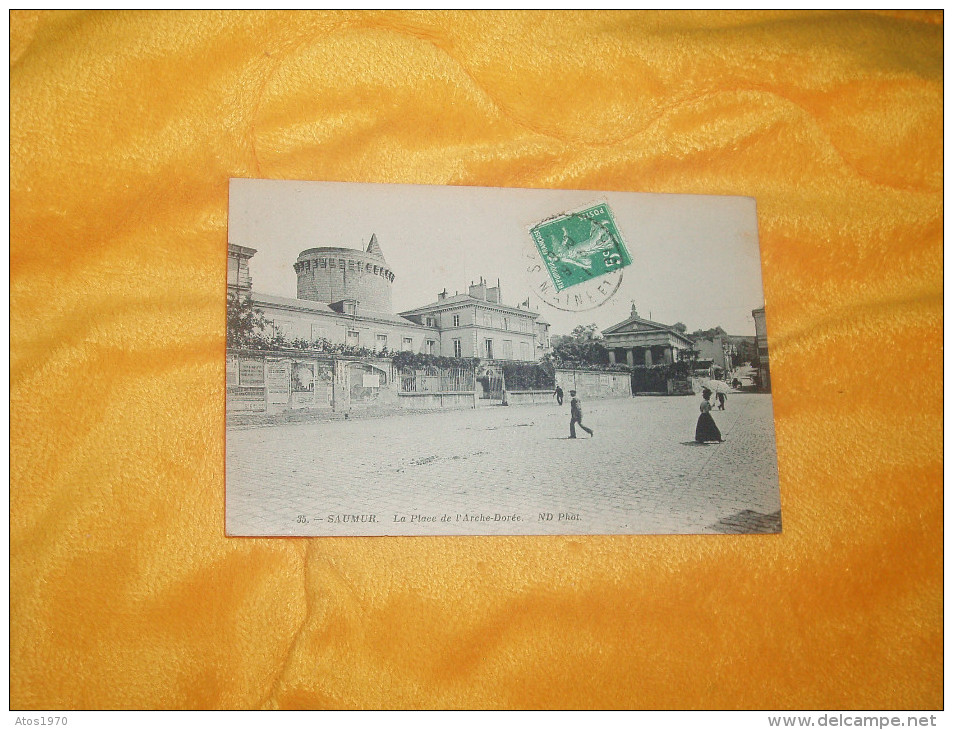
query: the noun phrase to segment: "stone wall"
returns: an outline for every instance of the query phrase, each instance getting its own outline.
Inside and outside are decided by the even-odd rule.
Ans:
[[[556,403],[555,399],[554,390],[507,391],[506,392],[506,400],[509,405],[541,404]]]
[[[579,398],[602,398],[627,397],[631,396],[631,378],[629,373],[599,371],[556,369],[556,384],[562,387],[564,393],[564,397],[568,399],[571,390],[576,390]]]
[[[398,393],[399,406],[406,410],[468,409],[476,407],[476,394],[471,391],[460,391],[451,393]]]
[[[313,414],[317,417],[384,414],[406,410],[425,410],[475,407],[477,395],[473,390],[447,392],[407,393],[400,392],[397,370],[389,359],[371,357],[363,358],[292,351],[268,352],[229,349],[226,356],[226,409],[229,422],[241,422],[243,417],[254,414],[275,417]]]
[[[483,386],[475,379],[474,390],[441,390],[437,386],[422,392],[409,392],[401,388],[397,371],[390,359],[371,357],[361,358],[301,351],[258,351],[229,349],[226,358],[226,409],[229,422],[238,424],[247,416],[277,417],[288,416],[344,417],[410,411],[475,408],[479,404]],[[574,388],[583,400],[631,396],[628,373],[556,369],[556,382],[563,388],[565,400]],[[553,389],[506,391],[506,400],[509,405],[545,404],[555,402]]]

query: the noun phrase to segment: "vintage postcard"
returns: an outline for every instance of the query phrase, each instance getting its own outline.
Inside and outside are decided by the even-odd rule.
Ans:
[[[694,533],[778,533],[781,521],[768,347],[755,200],[749,198],[583,191],[392,185],[235,179],[230,184],[227,268],[226,435],[226,533],[232,536],[503,535]]]

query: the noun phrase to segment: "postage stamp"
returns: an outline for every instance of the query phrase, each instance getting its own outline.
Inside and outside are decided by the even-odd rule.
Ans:
[[[603,202],[578,211],[558,215],[541,222],[531,228],[531,234],[557,292],[618,271],[632,263],[627,247],[613,217],[608,203]]]

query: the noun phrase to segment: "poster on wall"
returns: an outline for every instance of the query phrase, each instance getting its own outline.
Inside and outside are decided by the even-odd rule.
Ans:
[[[265,366],[265,384],[268,403],[281,405],[288,404],[290,400],[290,368],[288,362],[282,362],[266,361]]]
[[[226,408],[226,532],[235,536],[646,534],[779,533],[781,521],[766,316],[755,200],[742,197],[645,194],[622,192],[393,185],[236,179],[229,185],[227,398],[259,397],[246,383],[259,382],[268,396],[260,409]]]

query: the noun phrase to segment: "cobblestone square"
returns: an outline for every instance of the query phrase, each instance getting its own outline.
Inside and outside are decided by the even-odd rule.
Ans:
[[[380,418],[227,429],[226,504],[228,534],[252,536],[502,534],[579,534],[779,532],[780,505],[771,396],[766,394],[732,394],[725,410],[712,412],[726,442],[701,446],[693,441],[699,400],[691,397],[640,397],[584,402],[584,423],[595,431],[592,438],[577,428],[578,439],[569,440],[569,405],[494,406],[468,410],[398,415]]]

